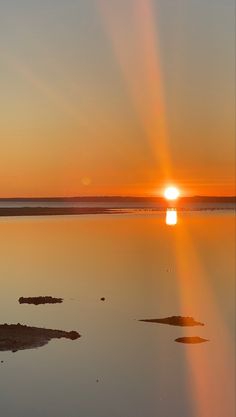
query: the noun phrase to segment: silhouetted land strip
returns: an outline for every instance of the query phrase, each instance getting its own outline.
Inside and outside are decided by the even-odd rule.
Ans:
[[[57,298],[49,296],[39,296],[37,297],[20,297],[19,300],[18,300],[20,304],[31,304],[38,305],[47,304],[51,304],[62,303],[63,301],[63,299],[61,298]]]
[[[29,327],[18,323],[19,324],[6,324],[0,325],[0,351],[10,351],[15,352],[19,350],[31,349],[41,347],[47,344],[50,340],[64,338],[72,340],[77,340],[80,336],[79,332],[73,331],[67,332],[65,331],[49,329],[33,327]]]
[[[163,211],[167,209],[169,205],[165,203],[160,207],[128,207],[124,205],[123,207],[108,207],[110,208],[102,207],[0,207],[0,217],[9,217],[32,216],[49,216],[78,215],[82,215],[121,214],[130,213],[130,211],[135,210],[136,212],[140,211],[140,213],[154,213],[158,211]],[[184,211],[201,211],[210,210],[214,211],[219,210],[231,210],[235,208],[233,207],[194,207],[188,207],[180,206],[176,204],[176,207],[179,212]]]
[[[197,336],[194,336],[190,337],[181,337],[174,340],[179,343],[192,344],[197,344],[207,342],[210,340],[206,339],[205,339]]]
[[[0,207],[0,216],[47,216],[54,215],[52,216],[59,215],[77,215],[100,214],[113,214],[112,210],[107,208],[93,208],[87,207],[89,208],[71,207],[14,207],[4,208]]]
[[[144,319],[138,320],[142,322],[154,323],[171,325],[176,326],[204,326],[204,323],[202,323],[197,321],[196,322],[194,318],[190,317],[175,316],[171,316],[171,317],[155,319]]]
[[[138,203],[142,202],[149,203],[162,203],[166,200],[162,197],[156,196],[148,196],[144,197],[132,196],[75,196],[71,197],[49,197],[27,198],[22,197],[8,198],[0,198],[0,202],[55,202],[66,202],[64,203],[73,202],[87,202],[94,203],[98,202],[103,203],[115,202],[123,203],[121,202]],[[207,203],[213,202],[220,203],[236,203],[236,196],[190,196],[188,197],[180,197],[177,201],[184,203],[189,203],[200,202]]]

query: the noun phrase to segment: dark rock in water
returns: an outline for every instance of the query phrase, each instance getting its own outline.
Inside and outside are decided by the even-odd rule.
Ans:
[[[6,324],[0,325],[0,351],[10,351],[15,352],[19,350],[30,349],[41,347],[47,344],[50,340],[55,339],[66,338],[71,340],[75,340],[81,337],[79,333],[75,331],[68,332],[59,330],[47,329],[43,328],[31,327],[25,325],[17,324]]]
[[[153,323],[166,324],[176,326],[204,326],[204,323],[199,322],[195,321],[195,319],[191,317],[173,316],[170,317],[157,319],[146,319],[138,320],[144,322]]]
[[[37,297],[20,297],[18,301],[19,301],[20,304],[32,304],[36,305],[47,304],[51,304],[62,303],[63,301],[63,299],[61,298],[57,298],[49,296],[39,296]]]
[[[208,341],[210,340],[206,339],[196,336],[191,336],[193,337],[181,337],[174,340],[179,343],[192,344],[196,344],[203,343]]]

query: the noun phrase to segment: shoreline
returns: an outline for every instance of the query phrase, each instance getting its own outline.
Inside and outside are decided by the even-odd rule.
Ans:
[[[109,214],[110,209],[104,208],[89,208],[67,207],[16,207],[4,208],[0,207],[0,217],[11,217],[15,216],[19,217],[26,216],[47,216],[70,215],[78,215],[99,214]]]
[[[163,212],[171,208],[168,204],[164,207],[135,207],[131,208],[127,207],[122,208],[110,207],[109,208],[105,207],[0,207],[0,217],[16,217],[39,216],[47,216],[84,215],[119,214],[132,214],[132,212],[148,213]],[[177,207],[173,208],[180,212],[208,211],[235,211],[236,207],[194,207],[191,208],[187,207]]]

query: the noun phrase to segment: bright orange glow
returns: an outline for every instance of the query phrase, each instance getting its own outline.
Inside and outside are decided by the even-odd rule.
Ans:
[[[164,195],[167,200],[175,200],[179,197],[180,193],[180,192],[178,188],[173,186],[170,186],[166,188],[164,192]]]
[[[172,226],[176,225],[178,221],[177,214],[177,210],[175,209],[167,209],[166,214],[166,224],[170,226]]]
[[[84,195],[124,195],[139,196],[156,194],[158,189],[172,180],[181,188],[181,194],[194,195],[235,195],[235,179],[234,100],[233,89],[227,86],[234,83],[231,47],[221,48],[222,56],[215,51],[214,45],[219,41],[227,39],[224,26],[212,36],[204,33],[206,51],[214,49],[214,59],[210,59],[207,53],[201,55],[208,63],[204,65],[205,77],[198,77],[200,63],[195,65],[195,49],[202,51],[201,36],[192,38],[191,25],[185,25],[185,13],[180,13],[178,25],[172,25],[172,8],[162,2],[150,0],[111,1],[106,0],[95,0],[89,8],[86,1],[81,3],[81,7],[68,8],[68,13],[86,14],[92,30],[87,33],[87,25],[66,25],[55,25],[60,41],[56,48],[52,41],[50,28],[55,26],[54,14],[46,16],[51,20],[45,32],[45,41],[31,37],[31,28],[36,9],[32,6],[28,13],[24,13],[26,37],[31,39],[24,53],[24,37],[15,35],[22,24],[20,16],[16,13],[14,22],[8,17],[13,27],[9,42],[4,38],[0,44],[1,56],[4,65],[3,76],[4,92],[0,98],[2,121],[0,127],[1,146],[0,197],[48,197]],[[212,96],[208,80],[218,87],[213,91],[220,96]],[[55,1],[55,15],[60,14],[60,2]],[[197,88],[189,89],[192,78],[197,81]],[[80,47],[86,58],[81,60],[78,51]],[[199,91],[203,91],[205,103],[203,107]],[[3,11],[11,16],[11,8],[6,6]],[[183,40],[189,38],[191,47]],[[233,26],[227,25],[227,30],[231,31]],[[222,66],[219,71],[215,71],[217,65]],[[186,8],[193,7],[184,1]],[[212,11],[220,8],[212,6]]]

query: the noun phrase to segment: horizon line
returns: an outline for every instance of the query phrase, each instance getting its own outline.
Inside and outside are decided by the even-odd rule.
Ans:
[[[152,194],[148,195],[123,195],[116,194],[112,195],[82,195],[60,196],[27,196],[5,197],[0,197],[0,201],[21,200],[57,200],[80,199],[86,199],[97,198],[95,199],[103,198],[105,199],[110,198],[115,199],[113,198],[123,199],[121,198],[143,199],[147,199],[152,198],[156,199],[158,198],[165,199],[165,197],[161,195],[156,195]],[[179,200],[185,198],[236,198],[236,194],[234,195],[217,195],[197,194],[192,195],[183,195],[178,198]]]

